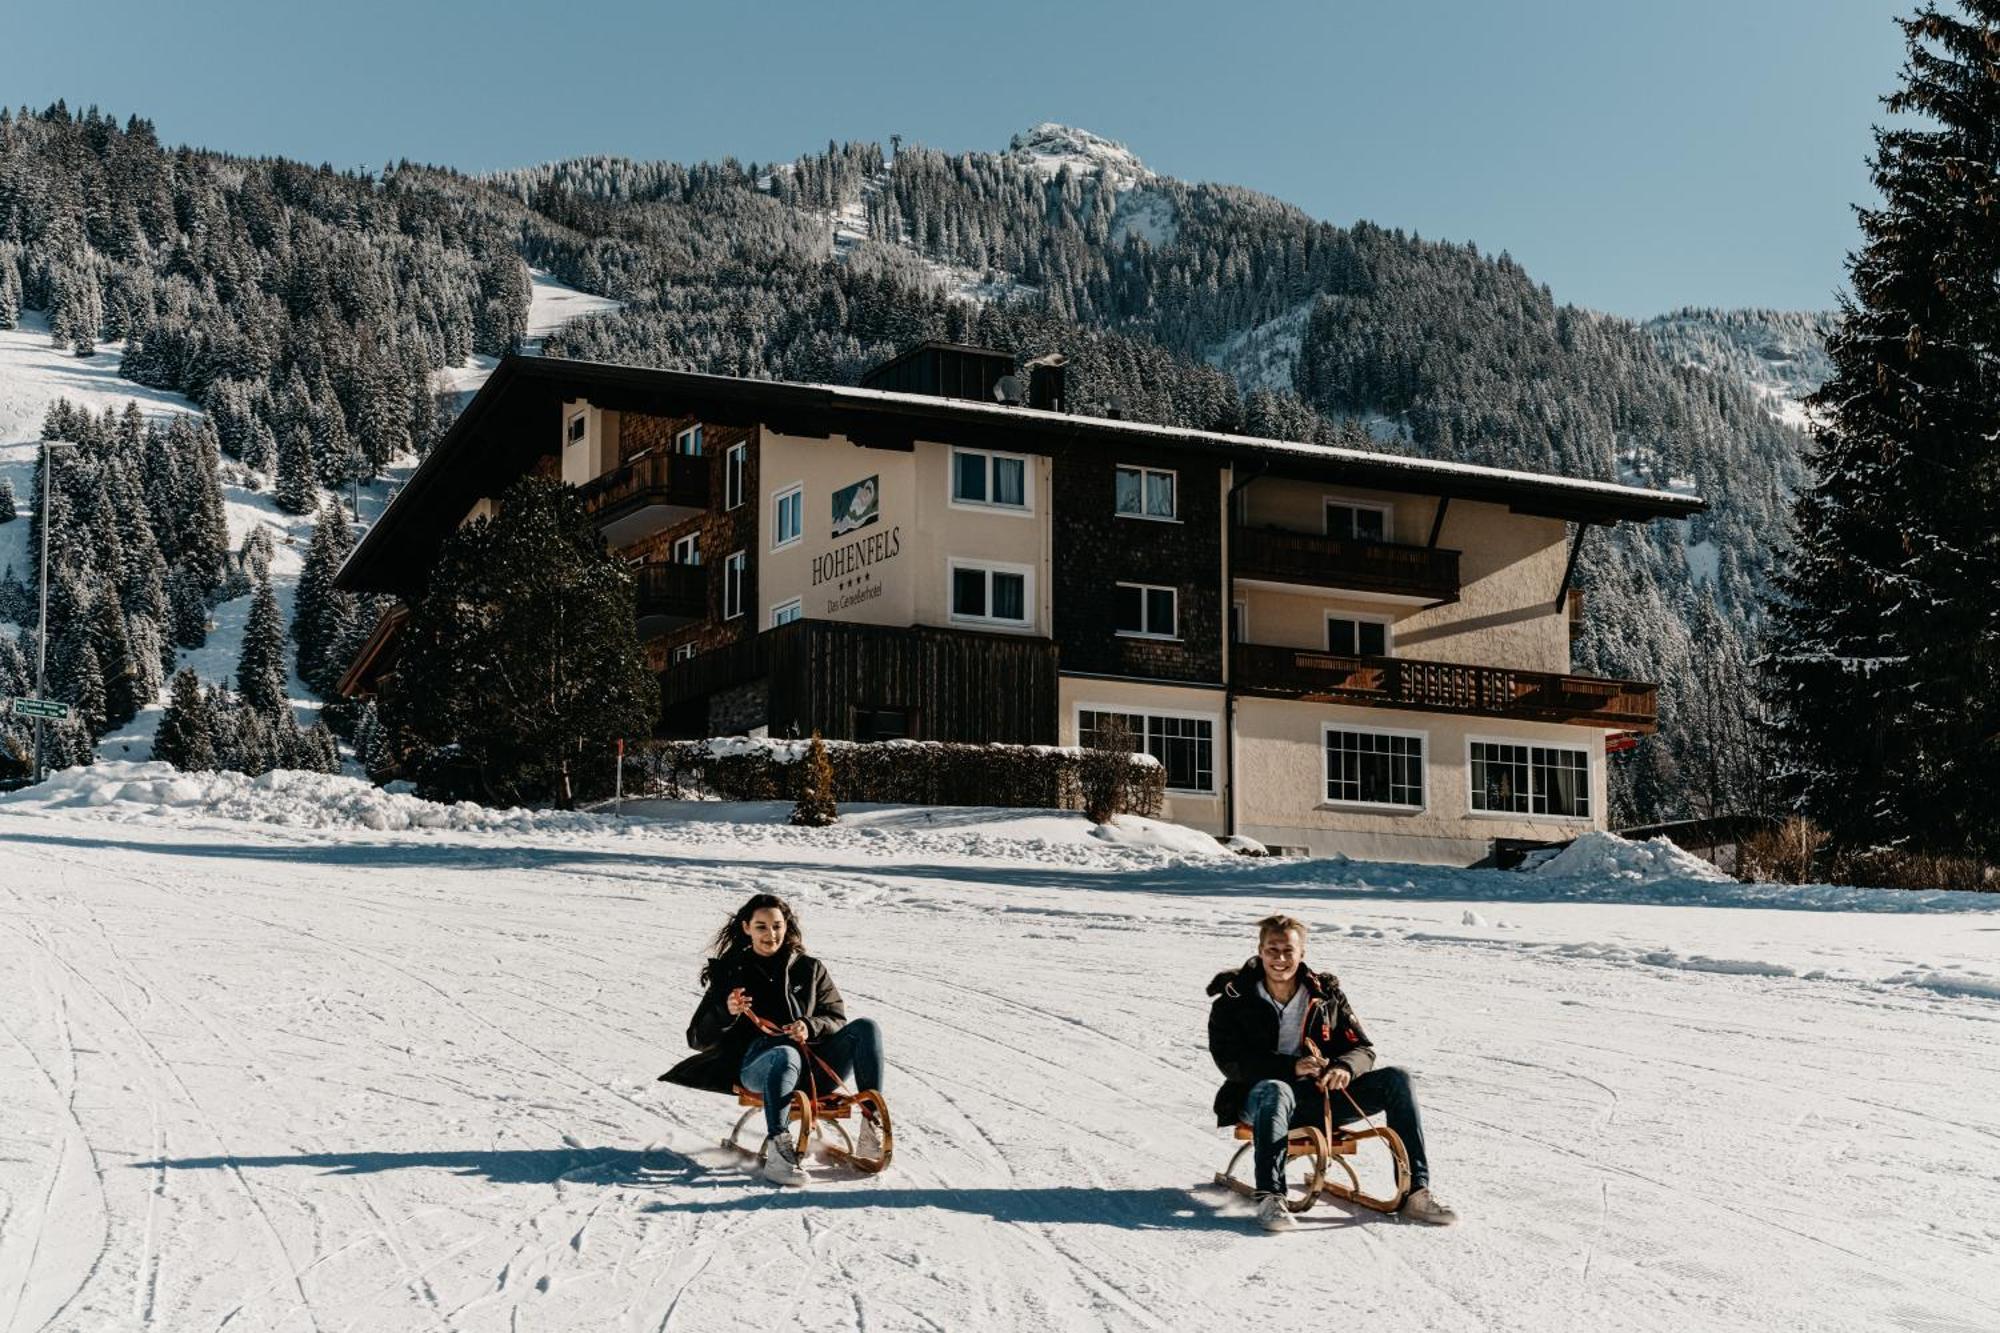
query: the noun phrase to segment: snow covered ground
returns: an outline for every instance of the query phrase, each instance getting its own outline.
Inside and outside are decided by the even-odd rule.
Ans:
[[[435,831],[369,829],[370,811],[398,799],[334,779],[172,781],[150,769],[109,766],[0,801],[0,1329],[1204,1329],[1333,1313],[1364,1327],[1463,1329],[2000,1328],[2000,899],[1717,883],[1663,852],[1598,840],[1530,874],[1224,857],[1165,846],[1141,824],[1112,842],[1070,814],[870,809],[829,830],[790,829],[772,805],[649,806],[639,815],[504,816]],[[1242,1202],[1204,1185],[1231,1145],[1210,1125],[1203,983],[1250,952],[1247,922],[1282,907],[1312,922],[1311,961],[1339,971],[1384,1057],[1418,1072],[1440,1190],[1467,1219],[1442,1233],[1325,1205],[1289,1237],[1253,1233]],[[652,1081],[679,1054],[705,938],[746,893],[787,893],[851,1003],[886,1027],[899,1151],[890,1173],[870,1180],[827,1172],[801,1193],[757,1184],[714,1146],[735,1114],[730,1102]]]

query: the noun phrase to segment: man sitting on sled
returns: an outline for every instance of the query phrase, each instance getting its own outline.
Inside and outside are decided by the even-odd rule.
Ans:
[[[1286,1230],[1296,1225],[1286,1205],[1284,1178],[1288,1134],[1294,1126],[1321,1124],[1328,1098],[1333,1098],[1333,1124],[1353,1120],[1355,1107],[1370,1115],[1382,1113],[1408,1153],[1410,1189],[1398,1212],[1405,1218],[1438,1225],[1455,1223],[1456,1213],[1431,1195],[1419,1113],[1408,1076],[1400,1068],[1375,1066],[1375,1055],[1334,975],[1304,969],[1306,925],[1290,916],[1274,915],[1259,922],[1259,953],[1239,970],[1217,974],[1206,990],[1213,998],[1208,1030],[1210,1053],[1227,1080],[1214,1098],[1219,1125],[1248,1124],[1251,1129],[1259,1223],[1268,1230]]]

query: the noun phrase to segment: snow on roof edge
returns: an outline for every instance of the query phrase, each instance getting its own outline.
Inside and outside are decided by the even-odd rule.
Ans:
[[[1072,423],[1098,429],[1294,453],[1307,458],[1383,466],[1436,475],[1557,488],[1605,498],[1664,502],[1678,508],[1707,506],[1706,498],[1697,493],[1636,487],[1614,482],[1256,436],[1062,412],[929,394],[802,381],[763,379],[572,358],[531,357],[538,367],[589,366],[615,371],[667,375],[735,384],[759,384],[814,391],[857,402],[883,402],[934,409],[941,407],[1037,424]]]

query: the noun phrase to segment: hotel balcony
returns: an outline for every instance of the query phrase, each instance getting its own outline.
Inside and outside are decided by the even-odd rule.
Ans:
[[[1644,682],[1392,657],[1346,657],[1319,651],[1239,642],[1232,646],[1231,681],[1240,693],[1329,703],[1553,722],[1651,733],[1657,725],[1657,685]]]
[[[709,498],[708,463],[705,457],[654,453],[636,459],[579,487],[580,496],[611,548],[619,548],[706,510]]]
[[[1451,603],[1459,600],[1459,551],[1426,546],[1339,538],[1319,534],[1237,525],[1231,532],[1231,565],[1236,581],[1292,589],[1355,591],[1423,604]]]
[[[663,563],[646,563],[634,568],[638,636],[643,640],[703,618],[707,615],[708,571],[703,566]]]

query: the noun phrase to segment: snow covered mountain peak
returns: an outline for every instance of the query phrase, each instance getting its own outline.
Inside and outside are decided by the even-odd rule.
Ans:
[[[1153,174],[1125,145],[1083,129],[1045,121],[1012,138],[1007,155],[1021,164],[1053,176],[1066,166],[1076,173],[1093,174],[1101,172],[1119,189],[1128,188]]]

